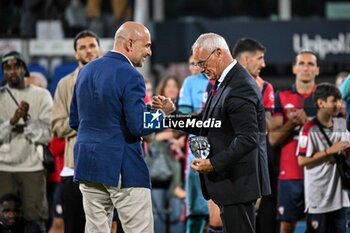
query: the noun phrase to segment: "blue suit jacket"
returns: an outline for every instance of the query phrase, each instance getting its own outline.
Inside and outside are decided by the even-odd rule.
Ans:
[[[86,181],[102,183],[111,186],[118,187],[119,173],[122,177],[122,187],[143,187],[150,188],[150,176],[144,159],[143,150],[141,144],[141,136],[149,134],[154,130],[143,128],[143,115],[146,108],[144,103],[145,91],[145,86],[143,77],[130,63],[124,55],[115,52],[109,51],[106,55],[89,63],[82,68],[78,76],[73,95],[70,111],[70,126],[77,131],[77,139],[74,148],[75,173],[74,177],[75,181]]]

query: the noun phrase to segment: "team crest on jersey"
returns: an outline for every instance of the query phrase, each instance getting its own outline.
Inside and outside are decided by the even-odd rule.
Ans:
[[[317,228],[318,230],[319,222],[317,220],[313,220],[311,223],[312,228],[316,230]]]
[[[282,215],[284,214],[284,207],[282,206],[281,205],[278,209],[279,214]]]
[[[299,147],[301,148],[305,148],[307,145],[307,141],[308,137],[304,135],[303,135],[299,137]]]
[[[296,107],[291,103],[289,103],[285,105],[285,109],[291,109]]]

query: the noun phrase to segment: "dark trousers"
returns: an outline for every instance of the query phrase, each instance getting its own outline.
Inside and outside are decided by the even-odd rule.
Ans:
[[[310,233],[326,233],[330,232],[339,233],[344,233],[348,232],[347,229],[347,210],[346,206],[341,209],[330,212],[321,214],[308,214],[307,217],[307,232]]]
[[[280,228],[279,223],[277,219],[277,191],[279,170],[280,146],[273,146],[267,143],[268,164],[271,190],[271,194],[267,196],[263,196],[261,199],[259,208],[257,212],[256,221],[256,233],[278,233]],[[266,141],[268,142],[268,137]]]
[[[256,232],[259,233],[275,233],[279,232],[279,223],[277,220],[277,197],[274,195],[269,195],[267,196],[263,196],[261,199],[259,209],[256,218]]]
[[[83,207],[82,195],[79,189],[79,184],[73,182],[73,175],[68,177],[61,177],[61,200],[62,204],[63,214],[65,233],[84,233],[85,229],[85,215]]]
[[[248,202],[239,204],[231,205],[220,206],[220,215],[223,223],[224,233],[255,233],[255,202],[251,201],[253,202]]]
[[[53,219],[53,218],[57,216],[56,206],[57,202],[57,200],[55,200],[56,197],[59,192],[60,183],[52,182],[47,182],[47,188],[46,186],[47,192],[47,196],[49,211],[49,217],[48,221],[46,225],[46,229],[50,229]]]

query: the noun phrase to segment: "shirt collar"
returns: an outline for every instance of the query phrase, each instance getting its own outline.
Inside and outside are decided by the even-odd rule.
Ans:
[[[128,57],[126,56],[122,53],[115,50],[111,50],[111,52],[114,52],[120,54],[126,58],[133,67],[134,67],[134,66]]]
[[[225,68],[220,77],[218,80],[219,81],[219,85],[223,82],[226,76],[231,69],[237,64],[237,60],[234,59],[232,63]]]

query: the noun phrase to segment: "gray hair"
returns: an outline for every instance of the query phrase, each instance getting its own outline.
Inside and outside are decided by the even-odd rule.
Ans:
[[[208,51],[212,51],[217,48],[223,49],[222,50],[230,53],[230,51],[227,43],[225,39],[221,36],[217,34],[213,33],[206,33],[201,35],[200,35],[193,45],[192,48],[192,50],[196,48],[196,47],[200,47]]]

